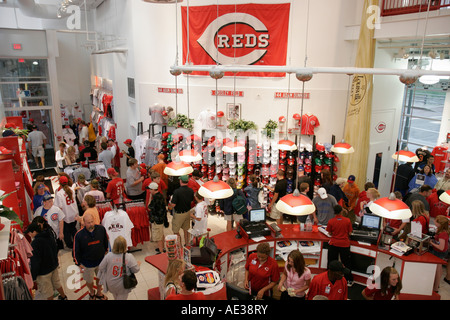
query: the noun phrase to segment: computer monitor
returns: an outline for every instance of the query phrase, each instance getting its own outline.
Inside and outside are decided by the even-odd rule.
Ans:
[[[379,216],[374,215],[370,214],[365,214],[362,216],[361,223],[361,228],[367,230],[379,230],[381,226],[381,217]]]
[[[266,213],[264,208],[260,208],[262,209],[254,209],[250,210],[249,215],[249,221],[252,222],[265,222],[266,218]]]

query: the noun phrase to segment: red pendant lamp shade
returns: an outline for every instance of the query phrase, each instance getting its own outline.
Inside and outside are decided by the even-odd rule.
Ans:
[[[227,153],[238,153],[245,152],[245,145],[239,142],[235,141],[231,141],[231,142],[226,143],[222,150]]]
[[[344,142],[339,142],[341,143],[336,143],[331,149],[332,152],[340,154],[347,154],[352,153],[354,152],[354,148],[349,144]]]
[[[188,150],[182,150],[179,154],[180,160],[183,162],[189,163],[192,162],[197,162],[201,160],[202,160],[202,156],[195,150],[194,149],[190,149]]]
[[[384,218],[391,219],[399,220],[408,219],[413,215],[410,209],[402,200],[396,199],[393,193],[388,197],[380,198],[372,203],[369,208],[373,213]]]
[[[293,142],[289,140],[281,140],[278,142],[278,146],[279,150],[288,151],[293,151],[297,150],[297,145]]]
[[[169,176],[180,176],[187,175],[193,172],[193,168],[187,163],[180,161],[182,162],[170,162],[166,167],[164,170],[164,173]]]
[[[404,150],[400,150],[392,155],[392,158],[397,160],[398,157],[398,161],[407,162],[418,162],[419,160],[417,156],[414,152]]]
[[[450,190],[448,190],[444,192],[439,196],[439,200],[445,203],[450,205]]]
[[[277,202],[276,207],[279,211],[290,215],[301,216],[307,215],[312,213],[316,210],[315,206],[309,198],[299,193],[296,189],[293,194],[289,194],[283,197]]]
[[[199,194],[206,198],[211,199],[223,199],[231,197],[233,194],[233,190],[228,184],[223,181],[219,180],[217,176],[214,179],[203,184],[198,190]]]

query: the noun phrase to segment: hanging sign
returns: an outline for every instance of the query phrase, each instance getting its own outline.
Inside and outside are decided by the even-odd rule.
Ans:
[[[244,97],[244,92],[242,91],[223,90],[222,90],[211,90],[212,97],[213,96],[231,96],[240,97]]]
[[[183,94],[183,89],[179,88],[180,89],[170,88],[166,88],[158,87],[158,93],[172,93]]]
[[[263,65],[282,66],[286,65],[289,25],[290,4],[259,4],[249,3],[251,4],[198,6],[190,7],[182,7],[183,64],[190,63],[194,65]],[[235,75],[253,77],[284,77],[286,73],[266,73],[240,72]],[[191,74],[206,75],[209,73],[196,71]],[[225,73],[225,76],[233,76],[233,73]],[[189,24],[186,20],[189,15]]]
[[[274,94],[274,98],[287,98],[289,97],[291,99],[310,99],[310,93],[303,93],[305,94],[299,93],[295,93],[279,92],[275,92]]]

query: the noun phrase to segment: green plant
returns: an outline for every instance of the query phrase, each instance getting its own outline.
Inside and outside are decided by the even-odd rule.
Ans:
[[[239,120],[232,120],[234,119],[230,120],[229,121],[228,129],[235,131],[238,130],[243,130],[244,132],[248,130],[257,130],[257,126],[253,121]]]
[[[183,128],[188,129],[186,130],[193,131],[194,119],[189,118],[185,115],[181,114],[177,114],[175,118],[169,120],[168,122],[168,126]]]
[[[0,216],[16,222],[20,225],[21,228],[23,228],[23,223],[22,221],[16,213],[10,208],[3,205],[3,202],[7,197],[16,192],[16,190],[6,194],[0,196]]]
[[[276,121],[270,120],[269,120],[266,124],[264,128],[263,129],[262,133],[268,137],[271,137],[276,129],[278,128],[278,124]]]

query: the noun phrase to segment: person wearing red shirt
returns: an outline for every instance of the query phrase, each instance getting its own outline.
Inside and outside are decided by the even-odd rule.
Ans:
[[[399,300],[399,295],[402,288],[402,282],[397,270],[395,268],[388,266],[383,269],[380,274],[379,280],[379,284],[377,286],[377,282],[373,285],[368,285],[362,292],[362,296],[367,300]]]
[[[341,262],[336,260],[330,262],[328,266],[328,270],[324,272],[313,277],[310,286],[308,294],[308,300],[314,300],[314,297],[319,296],[324,296],[328,298],[328,300],[347,300],[348,296],[348,291],[347,282],[345,279],[344,274],[351,272],[343,266]]]
[[[429,214],[426,210],[425,212],[425,207],[423,202],[419,200],[416,200],[412,201],[411,206],[412,216],[414,217],[413,221],[415,222],[419,222],[422,226],[422,233],[424,234],[428,234],[429,230],[429,220],[430,222]]]
[[[199,190],[200,186],[201,185],[197,182],[202,176],[199,170],[194,170],[191,177],[189,179],[188,183],[188,187],[192,189],[194,192],[194,194]]]
[[[355,217],[359,217],[356,219],[359,221],[361,217],[360,217],[359,213],[360,214],[361,203],[365,201],[369,202],[370,200],[367,195],[367,190],[370,188],[375,188],[375,185],[371,182],[366,182],[364,186],[364,190],[359,194],[357,202],[354,209]]]
[[[449,219],[445,216],[441,215],[436,217],[435,222],[437,229],[434,239],[430,242],[431,248],[430,252],[439,258],[443,260],[448,257],[449,239],[450,230],[449,227]],[[443,271],[442,264],[437,264],[434,285],[434,291],[438,292],[440,282]],[[447,264],[447,274],[444,280],[447,284],[450,284],[450,274],[448,266]]]
[[[125,188],[123,179],[119,177],[117,171],[113,168],[109,168],[107,171],[108,176],[112,179],[108,184],[106,190],[106,198],[108,199],[112,199],[115,204],[119,203],[127,198],[125,192]]]
[[[250,254],[245,265],[245,279],[244,283],[245,289],[249,289],[252,295],[256,296],[257,299],[270,298],[270,294],[272,289],[276,284],[280,278],[280,274],[276,260],[270,256],[270,245],[265,242],[258,245],[255,253]]]
[[[438,215],[442,215],[446,216],[447,215],[447,211],[450,206],[450,205],[443,202],[438,198],[442,195],[441,194],[445,192],[444,190],[437,190],[437,192],[434,192],[428,197],[426,199],[429,204],[430,208],[429,214],[431,218],[435,219]]]
[[[185,270],[181,278],[181,290],[180,294],[171,294],[167,296],[166,300],[205,300],[205,295],[201,292],[195,292],[197,281],[197,277],[195,273],[191,270]]]
[[[352,231],[352,224],[349,218],[342,216],[343,208],[339,205],[335,205],[334,210],[335,216],[328,222],[326,230],[330,233],[331,237],[329,242],[328,257],[328,261],[332,261],[340,259],[346,268],[351,269],[350,248],[350,240],[349,236]],[[346,277],[349,286],[353,285],[353,278],[350,272]]]

